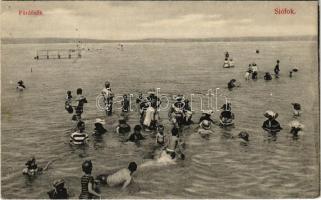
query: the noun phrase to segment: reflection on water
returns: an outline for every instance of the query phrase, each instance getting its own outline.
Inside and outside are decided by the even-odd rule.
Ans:
[[[301,198],[315,197],[318,193],[318,146],[319,136],[317,64],[317,44],[312,42],[237,42],[233,43],[157,43],[126,44],[125,51],[119,51],[114,44],[88,44],[89,49],[103,49],[98,53],[94,51],[86,51],[81,59],[72,61],[66,60],[33,60],[35,50],[43,47],[52,48],[67,48],[72,44],[2,45],[2,133],[1,156],[2,196],[6,198],[45,198],[53,180],[63,177],[73,198],[77,198],[80,192],[81,162],[86,159],[91,159],[94,165],[93,174],[95,175],[127,166],[130,161],[139,163],[139,169],[134,175],[134,181],[127,190],[123,191],[118,188],[101,187],[102,197],[107,198]],[[157,162],[156,158],[160,155],[160,150],[154,147],[155,139],[149,132],[142,132],[146,140],[138,143],[123,142],[127,136],[119,136],[113,132],[120,114],[117,110],[113,116],[106,119],[105,128],[109,131],[100,137],[92,136],[95,117],[103,118],[103,113],[95,108],[95,98],[99,94],[105,80],[111,80],[113,91],[118,94],[145,92],[151,88],[161,88],[161,93],[172,96],[180,93],[188,96],[192,93],[205,95],[209,89],[220,88],[219,106],[225,102],[224,94],[230,99],[236,118],[234,127],[226,127],[212,126],[214,133],[206,141],[196,133],[196,125],[186,128],[182,137],[185,143],[185,160],[172,163]],[[87,132],[90,138],[89,144],[81,148],[69,145],[69,137],[75,125],[71,120],[71,116],[64,109],[64,98],[67,90],[72,90],[74,95],[77,87],[82,87],[88,101],[84,113]],[[299,119],[305,126],[305,134],[294,141],[286,124],[292,120],[291,106],[292,102],[300,102],[304,112]],[[48,161],[57,159],[43,175],[33,178],[22,176],[21,171],[26,161],[31,155],[35,155],[40,166],[44,166]],[[273,110],[279,113],[278,119],[284,129],[276,137],[264,133],[261,127],[265,119],[263,115],[265,110]],[[262,73],[273,69],[276,59],[281,59],[281,79],[266,82],[262,80]],[[244,74],[249,62],[257,62],[260,72],[258,81],[243,81]],[[236,67],[232,69],[222,69],[223,54],[228,49],[235,62]],[[240,87],[228,92],[225,85],[232,77],[242,82]],[[171,130],[166,110],[159,113],[167,134]],[[131,111],[128,115],[128,122],[133,127],[139,123],[139,114]],[[23,79],[27,87],[24,92],[18,93],[14,90],[16,81]],[[237,137],[241,130],[249,133],[249,142],[244,142]],[[194,104],[196,112],[193,117],[194,122],[201,116],[197,109],[201,103],[196,97]],[[290,80],[287,72],[294,67],[300,68]],[[215,112],[213,118],[218,119],[219,112]],[[256,49],[260,49],[260,54],[254,54]],[[30,74],[30,66],[34,70]]]

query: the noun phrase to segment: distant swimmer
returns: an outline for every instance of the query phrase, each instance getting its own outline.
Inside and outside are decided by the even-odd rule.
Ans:
[[[272,80],[272,77],[270,73],[268,72],[266,72],[264,76],[264,80]]]
[[[26,86],[25,86],[23,81],[21,80],[16,83],[18,84],[16,88],[16,89],[20,91],[24,91],[22,90],[26,89]]]
[[[229,67],[234,67],[235,66],[234,63],[233,59],[231,57],[229,60]]]
[[[223,65],[223,68],[229,68],[230,67],[228,58],[225,58]]]
[[[158,125],[157,129],[156,138],[156,144],[162,147],[163,146],[165,146],[165,138],[166,140],[164,132],[164,126],[162,125]]]
[[[260,52],[258,48],[256,51],[257,54],[260,54],[258,53]]]
[[[211,121],[205,120],[204,120],[200,123],[200,127],[197,132],[198,132],[199,135],[203,138],[208,139],[211,134],[213,134],[213,131],[209,129],[211,129]]]
[[[296,117],[300,116],[302,112],[301,109],[301,105],[298,103],[292,103],[293,109],[293,115]]]
[[[236,79],[232,79],[228,82],[227,86],[228,84],[228,89],[231,90],[236,87],[240,87],[240,83],[237,83]]]
[[[53,185],[53,189],[48,192],[47,193],[50,199],[68,199],[69,196],[67,190],[64,186],[65,182],[64,179],[59,179],[54,181],[52,187]]]
[[[305,126],[298,121],[296,120],[292,121],[291,121],[289,125],[291,129],[290,131],[291,135],[292,133],[293,139],[298,139],[300,134],[301,135],[302,135],[302,131],[304,127]]]
[[[199,122],[200,124],[203,120],[207,120],[211,122],[211,123],[215,123],[214,122],[211,118],[212,114],[214,113],[213,110],[204,110],[201,117],[200,118]]]
[[[106,113],[107,116],[111,116],[112,114],[112,109],[114,94],[113,94],[110,86],[110,82],[108,81],[106,81],[105,83],[105,87],[101,90],[103,91],[101,92],[104,98],[104,101]]]
[[[280,62],[281,61],[277,60],[277,63],[274,69],[275,74],[275,78],[279,78],[280,67],[279,66]]]
[[[34,156],[24,164],[27,166],[27,167],[23,169],[22,173],[25,175],[32,176],[38,175],[42,173],[43,172],[48,169],[49,165],[54,161],[49,161],[44,168],[40,167],[37,166],[35,157]]]
[[[134,132],[131,134],[127,140],[127,141],[131,142],[135,142],[135,143],[145,139],[141,133],[142,127],[140,125],[136,125],[134,128]]]
[[[262,128],[269,133],[273,135],[275,135],[282,130],[282,127],[281,127],[279,122],[275,119],[278,117],[278,113],[276,113],[272,111],[269,110],[265,112],[264,116],[269,119],[265,120],[267,121],[264,121]]]
[[[131,129],[130,125],[127,124],[125,118],[123,118],[123,117],[119,119],[119,123],[116,128],[116,133],[121,134],[125,134],[129,133]]]
[[[121,169],[114,173],[110,174],[102,174],[97,176],[96,179],[98,181],[102,184],[108,185],[109,187],[122,186],[122,189],[125,189],[131,182],[133,178],[132,177],[133,173],[137,170],[137,164],[134,162],[130,162],[127,168],[125,168]]]
[[[238,138],[239,138],[246,142],[249,142],[249,135],[246,131],[242,131],[238,134]]]
[[[83,162],[82,166],[82,170],[84,173],[84,174],[81,178],[81,193],[79,197],[79,199],[86,199],[101,198],[101,195],[96,192],[97,188],[94,178],[91,174],[93,166],[91,160],[87,160]]]
[[[82,95],[82,90],[83,89],[79,88],[77,90],[77,95],[76,100],[78,103],[78,104],[75,109],[76,116],[76,120],[80,120],[81,118],[81,116],[83,112],[83,108],[85,103],[88,103],[86,97]]]
[[[97,118],[94,125],[95,125],[94,132],[93,134],[98,136],[106,133],[107,131],[104,127],[103,125],[105,124],[105,121],[101,119]]]
[[[229,104],[224,104],[222,108],[223,110],[220,115],[220,126],[229,126],[234,124],[233,121],[235,117],[233,113],[231,111],[231,106],[230,108]]]
[[[67,91],[67,95],[65,99],[65,109],[68,113],[72,114],[73,112],[72,102],[72,98],[73,98],[71,94],[71,91]]]
[[[78,121],[77,128],[78,130],[70,135],[70,144],[77,145],[82,145],[87,144],[88,140],[88,134],[87,134],[83,131],[85,130],[84,123],[82,125],[81,120],[79,123]]]
[[[126,94],[124,96],[123,94],[123,99],[121,103],[122,107],[122,112],[129,112],[130,102]]]
[[[255,63],[253,63],[252,66],[252,80],[257,80],[258,70],[257,64]]]

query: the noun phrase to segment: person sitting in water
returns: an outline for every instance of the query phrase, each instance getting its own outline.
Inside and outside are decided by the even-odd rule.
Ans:
[[[21,80],[16,83],[18,84],[16,88],[16,89],[21,90],[21,91],[25,89],[26,88],[23,81]]]
[[[298,103],[292,103],[293,107],[293,114],[295,117],[300,116],[301,112],[301,105]]]
[[[123,99],[121,103],[122,107],[122,112],[128,112],[129,111],[130,101],[129,102],[128,98],[126,94],[124,96],[123,94]]]
[[[102,174],[97,176],[96,179],[98,181],[102,184],[109,185],[107,186],[113,187],[122,185],[122,189],[124,189],[129,185],[132,180],[132,176],[133,174],[137,169],[137,164],[134,162],[130,162],[128,166],[128,168],[123,168],[112,174]]]
[[[67,91],[67,95],[65,101],[65,108],[67,112],[71,114],[72,112],[73,114],[72,100],[73,96],[72,98],[71,91]]]
[[[158,125],[157,129],[156,138],[156,144],[160,146],[164,146],[165,144],[165,139],[164,130],[164,126],[162,125]]]
[[[206,138],[207,138],[208,140],[209,136],[214,132],[210,130],[211,128],[211,122],[207,120],[203,120],[200,124],[200,128],[198,130],[198,135],[199,133],[201,137]]]
[[[278,113],[274,113],[273,111],[266,111],[264,115],[267,118],[269,118],[265,121],[264,122],[262,128],[269,133],[273,135],[274,135],[282,130],[282,127],[281,127],[279,122],[275,119],[278,117]]]
[[[223,110],[220,115],[221,124],[231,124],[234,118],[234,114],[231,111],[231,109],[229,109],[229,106],[225,106],[223,109]]]
[[[254,64],[253,62],[252,67],[252,80],[256,80],[257,78],[258,72],[258,68],[255,62]]]
[[[242,131],[238,134],[238,138],[239,138],[246,142],[249,142],[249,134],[247,132],[243,131]]]
[[[235,87],[236,87],[240,86],[236,84],[236,80],[235,79],[231,79],[228,84],[228,89],[231,90]]]
[[[119,123],[116,128],[116,133],[120,134],[124,134],[129,133],[131,129],[130,125],[127,124],[125,119],[124,118],[120,118],[122,119],[119,119]]]
[[[94,179],[94,178],[91,174],[93,166],[91,160],[87,160],[83,162],[82,166],[82,170],[84,173],[84,174],[81,178],[81,193],[79,197],[79,199],[92,199],[96,197],[100,198],[102,196],[95,191],[96,189],[96,185]]]
[[[234,67],[234,62],[232,58],[229,60],[229,67]]]
[[[35,175],[43,170],[42,168],[37,166],[35,157],[34,156],[24,164],[28,167],[27,168],[23,170],[23,174],[26,174],[31,176]]]
[[[213,115],[213,111],[211,110],[204,110],[201,117],[200,118],[199,123],[200,123],[204,120],[210,121],[211,123],[215,123],[214,122],[211,118],[212,113]]]
[[[142,128],[141,127],[140,125],[136,125],[134,128],[134,133],[131,134],[127,140],[127,141],[132,142],[137,142],[141,140],[144,140],[145,139],[141,133]]]
[[[272,77],[270,73],[268,72],[266,72],[264,78],[264,80],[272,80]]]
[[[292,133],[293,139],[298,139],[299,137],[299,133],[301,133],[302,129],[303,131],[304,125],[299,122],[300,121],[295,120],[291,122],[290,123],[289,125],[291,129],[290,131],[291,135]]]
[[[78,130],[70,135],[70,143],[76,145],[83,145],[87,143],[88,141],[88,136],[85,132],[84,134],[85,126],[84,128],[84,123],[80,121],[81,122],[78,122],[77,126]]]
[[[65,181],[63,180],[65,179],[58,179],[60,180],[55,180],[53,183],[53,189],[48,192],[47,193],[50,199],[68,199],[69,196],[67,190],[64,186]]]
[[[103,126],[105,123],[105,121],[98,118],[97,118],[94,125],[95,125],[94,133],[92,134],[97,135],[101,135],[107,132],[107,131]]]
[[[275,74],[275,78],[279,78],[280,67],[279,66],[280,61],[278,60],[277,59],[277,63],[274,69]]]
[[[76,112],[76,120],[80,120],[81,118],[81,116],[83,112],[83,107],[86,102],[87,104],[87,100],[86,97],[82,95],[82,90],[83,89],[79,88],[77,90],[77,96],[76,101],[78,101],[78,105],[77,105],[75,110]],[[75,119],[74,116],[73,119]]]
[[[225,58],[223,66],[223,68],[229,68],[230,67],[229,64],[228,58]]]

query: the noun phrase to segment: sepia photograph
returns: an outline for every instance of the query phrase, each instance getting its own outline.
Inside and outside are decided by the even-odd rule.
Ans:
[[[6,199],[277,199],[318,198],[320,194],[320,134],[319,1],[1,1],[1,198]]]

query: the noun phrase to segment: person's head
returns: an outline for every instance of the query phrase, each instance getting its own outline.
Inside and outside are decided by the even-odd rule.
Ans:
[[[210,128],[210,121],[206,120],[203,120],[201,123],[201,127],[206,130],[209,130]]]
[[[253,64],[249,64],[249,67],[253,66],[251,65]]]
[[[105,87],[108,88],[110,87],[110,82],[108,81],[105,82]]]
[[[280,63],[279,59],[278,61],[277,59],[277,63]]]
[[[53,187],[57,189],[58,190],[64,188],[64,183],[65,183],[64,179],[57,179],[59,180],[55,180],[53,183]]]
[[[243,131],[241,131],[238,135],[238,137],[246,141],[249,141],[249,134],[247,132]]]
[[[136,171],[137,169],[137,164],[134,162],[130,162],[128,166],[129,171],[132,173]]]
[[[68,90],[67,93],[68,97],[69,96],[71,95],[71,91]]]
[[[77,95],[81,95],[82,94],[82,90],[83,89],[79,88],[77,90]]]
[[[178,134],[178,129],[175,127],[173,127],[171,131],[172,135],[173,136],[177,136]]]
[[[82,164],[82,171],[87,174],[91,174],[93,166],[91,160],[85,160]]]
[[[35,163],[36,161],[35,156],[32,156],[30,160],[31,160],[31,162]]]
[[[123,96],[124,99],[127,99],[127,95],[125,93]]]
[[[163,133],[164,129],[164,126],[162,125],[158,125],[157,130],[159,131],[157,132]]]
[[[134,132],[136,133],[140,133],[142,129],[143,128],[139,125],[136,125],[134,128]]]

